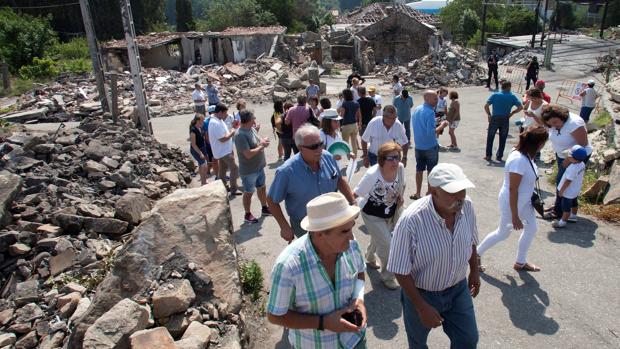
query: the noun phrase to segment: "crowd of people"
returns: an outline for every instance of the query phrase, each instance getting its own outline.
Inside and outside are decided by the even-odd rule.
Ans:
[[[512,93],[510,81],[501,81],[501,91],[494,92],[483,106],[488,122],[485,160],[492,161],[494,138],[499,131],[499,145],[494,159],[503,162],[506,140],[513,117],[522,113],[518,143],[509,153],[504,164],[504,180],[498,196],[500,214],[498,227],[479,242],[475,211],[467,193],[474,185],[458,165],[439,162],[440,151],[459,151],[455,132],[461,120],[458,92],[443,88],[423,92],[423,103],[414,108],[413,98],[394,75],[392,88],[395,98],[386,106],[374,86],[365,87],[362,76],[351,74],[334,109],[314,81],[295,102],[277,101],[270,120],[276,141],[279,165],[267,190],[265,150],[271,146],[270,139],[259,137],[255,114],[241,100],[233,116],[217,97],[217,88],[197,86],[192,95],[197,112],[190,125],[190,153],[198,163],[201,184],[205,184],[212,169],[232,195],[243,195],[244,221],[249,224],[259,222],[250,209],[255,190],[261,205],[261,216],[273,216],[280,229],[280,236],[289,244],[276,260],[271,274],[272,283],[266,310],[269,321],[287,328],[289,341],[296,348],[366,348],[367,313],[364,303],[364,283],[366,268],[379,269],[382,284],[391,291],[399,288],[409,348],[425,348],[430,329],[442,326],[454,348],[476,348],[478,333],[472,300],[480,289],[481,257],[513,231],[522,231],[513,268],[518,271],[535,272],[542,269],[526,258],[538,228],[536,214],[540,198],[536,160],[548,140],[556,154],[558,170],[555,204],[541,213],[547,219],[555,219],[553,227],[561,228],[577,220],[578,198],[591,148],[588,141],[584,118],[550,102],[542,80],[533,79],[534,86],[521,98]],[[410,198],[415,201],[405,208],[407,154],[411,147],[415,153],[415,187]],[[348,182],[342,171],[346,160],[357,161],[360,147],[362,164],[367,169],[357,184]],[[360,214],[370,238],[364,253],[353,232],[355,220]],[[351,151],[345,156],[326,151],[336,142],[348,143]],[[451,144],[443,148],[437,139],[447,127]],[[423,192],[424,171],[428,175]],[[489,65],[497,59],[490,57]]]

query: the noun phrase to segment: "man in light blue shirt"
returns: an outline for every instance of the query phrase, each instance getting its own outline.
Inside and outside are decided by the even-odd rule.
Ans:
[[[486,148],[486,153],[485,160],[490,161],[492,156],[492,151],[495,135],[499,129],[499,145],[496,156],[497,161],[502,161],[505,145],[509,130],[509,121],[510,117],[520,112],[523,108],[521,101],[511,91],[511,81],[502,81],[501,86],[501,91],[492,94],[484,105],[484,109],[487,115],[489,124],[487,133]],[[513,106],[518,108],[512,111]],[[490,108],[492,105],[492,113]]]
[[[356,203],[353,194],[346,180],[341,176],[339,168],[333,156],[329,152],[324,151],[319,129],[309,124],[303,124],[294,135],[295,142],[300,152],[288,160],[276,170],[275,177],[270,187],[267,199],[270,211],[280,226],[282,238],[290,242],[295,236],[300,237],[307,232],[300,225],[301,221],[306,215],[306,204],[311,200],[319,195],[339,190],[351,204]],[[286,219],[279,204],[284,201],[290,224]]]
[[[211,80],[207,80],[207,84],[205,87],[205,92],[207,93],[208,103],[210,105],[215,105],[220,102],[219,95],[218,96],[219,91],[217,87],[213,85]]]
[[[414,105],[413,100],[408,91],[403,89],[400,95],[394,97],[393,104],[397,111],[397,115],[398,119],[403,125],[405,129],[406,136],[409,143],[411,142],[411,109]]]
[[[435,108],[438,102],[438,97],[436,92],[429,90],[423,94],[424,102],[425,103],[415,108],[412,118],[414,137],[416,165],[416,193],[410,197],[414,200],[421,198],[421,190],[424,171],[430,172],[438,162],[439,146],[437,139],[437,134],[443,130],[448,125],[448,121],[443,121],[437,127],[435,116]]]

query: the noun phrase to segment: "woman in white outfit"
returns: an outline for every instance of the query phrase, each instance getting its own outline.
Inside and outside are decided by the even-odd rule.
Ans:
[[[525,117],[523,123],[521,132],[530,128],[535,127],[544,127],[545,125],[542,119],[542,114],[543,106],[548,104],[544,101],[542,91],[536,88],[532,88],[526,92],[526,100],[524,104],[524,111]]]
[[[324,149],[328,150],[331,145],[335,142],[344,142],[340,129],[340,122],[342,118],[338,113],[336,109],[326,109],[322,114],[320,137],[323,144]],[[337,160],[340,167],[340,160],[342,160],[341,155],[334,155],[335,160]],[[347,155],[349,159],[354,159],[355,156],[352,152]]]
[[[535,211],[531,200],[538,177],[538,171],[533,159],[535,155],[545,144],[549,136],[546,128],[532,128],[521,133],[519,137],[519,143],[507,159],[504,170],[505,176],[503,184],[499,194],[500,220],[498,228],[486,236],[477,249],[479,259],[487,250],[508,237],[512,230],[523,230],[519,240],[518,251],[516,261],[513,267],[515,270],[532,271],[540,271],[539,267],[527,261],[527,253],[537,230]],[[484,267],[480,264],[480,270],[484,272]]]
[[[366,259],[369,267],[376,269],[381,268],[381,279],[385,287],[389,289],[395,289],[399,287],[394,275],[386,269],[389,255],[391,235],[403,203],[403,195],[405,187],[404,167],[400,160],[402,156],[402,149],[400,145],[391,141],[382,145],[378,151],[378,164],[370,167],[354,190],[354,196],[362,198],[360,205],[362,210],[361,214],[371,239],[366,254]],[[375,260],[377,255],[381,263],[380,267]]]

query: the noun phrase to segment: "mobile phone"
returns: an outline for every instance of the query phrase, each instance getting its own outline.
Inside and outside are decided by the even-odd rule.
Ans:
[[[360,326],[362,325],[362,316],[361,312],[357,309],[356,309],[351,312],[348,313],[344,313],[341,317],[347,321],[359,327]]]

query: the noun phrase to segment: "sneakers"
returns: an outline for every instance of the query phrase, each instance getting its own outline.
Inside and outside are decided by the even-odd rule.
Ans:
[[[246,213],[244,217],[244,221],[251,224],[258,223],[258,219],[254,217],[251,213]]]
[[[572,212],[568,219],[568,222],[572,223],[576,223],[577,221],[577,216],[578,218],[577,214],[572,214]]]
[[[396,290],[397,289],[400,287],[396,280],[392,279],[388,279],[386,280],[382,280],[383,285],[388,289],[392,290]]]
[[[267,206],[263,206],[261,211],[261,215],[264,216],[272,216],[272,213],[271,213],[269,208]]]
[[[556,228],[564,228],[567,224],[567,222],[566,222],[561,219],[560,220],[553,222],[552,226]]]

